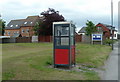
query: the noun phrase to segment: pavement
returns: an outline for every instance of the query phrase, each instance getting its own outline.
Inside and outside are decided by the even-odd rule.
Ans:
[[[105,63],[104,69],[106,70],[104,72],[101,78],[102,80],[118,80],[118,64],[120,64],[120,60],[119,63],[118,63],[118,58],[120,55],[118,55],[118,52],[120,52],[120,51],[118,51],[120,47],[120,41],[119,42],[117,42],[114,44],[114,50],[110,53],[110,55]],[[120,77],[119,77],[119,80],[120,80]],[[120,53],[119,53],[120,54]],[[120,73],[120,72],[119,72]]]

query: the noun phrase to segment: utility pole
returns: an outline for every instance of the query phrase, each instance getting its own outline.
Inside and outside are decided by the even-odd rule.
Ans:
[[[1,17],[1,13],[0,16],[0,21],[2,18]]]
[[[113,49],[113,0],[111,0],[111,27],[112,25],[111,30],[111,32],[112,36],[111,34],[112,38],[112,51]]]

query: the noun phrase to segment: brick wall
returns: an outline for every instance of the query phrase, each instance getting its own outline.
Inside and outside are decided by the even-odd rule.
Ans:
[[[34,34],[33,27],[21,27],[20,30],[22,37],[32,37]]]
[[[5,29],[5,36],[13,36],[15,32],[16,33],[20,33],[20,29]]]

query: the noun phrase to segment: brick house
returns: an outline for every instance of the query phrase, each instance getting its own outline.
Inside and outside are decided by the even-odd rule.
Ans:
[[[14,36],[19,34],[20,35],[23,37],[30,37],[34,35],[34,33],[33,29],[35,25],[35,24],[41,20],[41,17],[37,16],[29,16],[25,19],[16,20],[12,20],[8,23],[6,28],[5,29],[5,34],[3,35],[7,36],[11,36],[14,37]]]
[[[110,40],[111,34],[111,30],[112,26],[110,25],[105,24],[101,23],[99,23],[95,26],[97,27],[97,32],[94,33],[98,33],[103,34],[103,40],[107,39],[108,37]],[[84,42],[89,43],[90,39],[89,37],[85,35],[86,31],[86,29],[85,31],[86,27],[82,27],[78,32],[78,34],[82,36],[82,40],[80,41]],[[114,36],[115,28],[115,27],[113,27],[113,34]]]
[[[109,38],[109,40],[112,34],[111,33],[112,29],[111,31],[112,27],[113,26],[101,23],[98,23],[96,26],[99,34],[100,31],[103,35],[103,37],[104,39]],[[113,27],[113,32],[112,32],[114,36],[115,27]]]
[[[111,30],[112,26],[110,25],[105,24],[101,23],[99,23],[95,26],[97,27],[97,32],[95,33],[102,33],[105,39],[106,38],[110,38],[111,34]],[[80,34],[85,35],[86,31],[85,32],[86,27],[82,27],[78,33],[80,36]],[[115,28],[114,26],[113,29],[113,33],[114,35]]]

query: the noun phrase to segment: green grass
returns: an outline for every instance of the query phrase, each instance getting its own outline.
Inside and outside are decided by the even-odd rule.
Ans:
[[[93,68],[101,66],[105,63],[104,62],[108,57],[108,55],[111,51],[110,47],[103,45],[97,45],[83,44],[77,44],[76,48],[77,46],[77,53],[76,51],[77,55],[77,58],[76,59],[77,63],[83,63],[87,65],[89,67],[95,67]]]
[[[3,75],[2,79],[5,80],[98,80],[100,79],[97,73],[93,71],[82,72],[72,71],[74,70],[69,71],[59,70],[52,68],[48,67],[53,63],[53,47],[52,43],[11,43],[9,44],[3,44],[2,51],[3,51],[2,56],[2,62],[3,66],[2,73]],[[95,45],[83,44],[77,43],[76,46],[76,60],[77,64],[85,64],[87,68],[88,67],[98,67],[103,65],[111,50],[109,46],[99,45]]]

